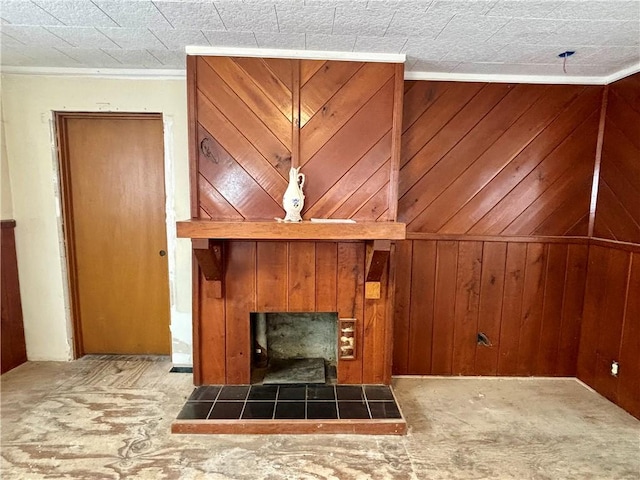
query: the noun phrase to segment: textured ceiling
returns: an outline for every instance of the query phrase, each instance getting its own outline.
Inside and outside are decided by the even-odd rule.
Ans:
[[[1,66],[136,69],[184,69],[186,45],[391,53],[406,53],[406,71],[463,74],[609,76],[640,63],[640,0],[288,0],[0,0]],[[558,53],[573,49],[577,53],[568,59],[565,74]]]

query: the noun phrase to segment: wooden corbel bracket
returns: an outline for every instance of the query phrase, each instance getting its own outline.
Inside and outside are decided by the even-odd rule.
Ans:
[[[365,298],[370,299],[379,299],[381,295],[381,282],[383,273],[387,265],[390,254],[391,244],[390,240],[375,240],[368,244],[367,266],[365,280]]]
[[[203,275],[207,281],[213,282],[214,298],[222,298],[223,292],[223,281],[224,277],[223,260],[223,242],[219,240],[207,239],[202,239],[192,238],[192,244],[193,252]]]

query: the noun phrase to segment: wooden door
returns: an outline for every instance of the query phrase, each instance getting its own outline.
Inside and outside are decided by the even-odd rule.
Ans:
[[[77,354],[103,353],[108,354],[169,354],[170,349],[168,278],[166,248],[163,142],[162,115],[74,114],[60,114],[58,124],[67,241]]]

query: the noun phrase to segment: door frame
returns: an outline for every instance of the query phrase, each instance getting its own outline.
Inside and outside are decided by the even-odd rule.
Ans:
[[[140,119],[159,119],[163,126],[163,162],[165,227],[168,255],[167,275],[169,280],[169,301],[168,307],[169,328],[171,333],[172,295],[174,279],[170,273],[174,271],[175,247],[175,228],[169,228],[175,225],[175,215],[170,215],[167,208],[172,196],[168,194],[172,191],[169,175],[171,157],[167,135],[167,125],[162,113],[86,112],[54,111],[53,118],[54,136],[56,148],[55,155],[57,161],[59,194],[59,200],[61,208],[61,224],[63,239],[62,249],[66,268],[67,298],[69,310],[71,329],[72,358],[77,359],[85,355],[83,341],[77,275],[77,261],[73,223],[74,218],[73,214],[69,156],[67,145],[63,140],[66,135],[65,120],[76,118],[88,119],[93,118],[98,119],[102,118],[131,120]],[[172,351],[173,339],[170,338],[170,355]]]

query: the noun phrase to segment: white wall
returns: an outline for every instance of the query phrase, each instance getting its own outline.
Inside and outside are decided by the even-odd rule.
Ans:
[[[4,123],[2,119],[2,107],[0,102],[0,219],[4,220],[13,219],[13,209],[11,187],[9,176],[9,172],[4,129]]]
[[[61,221],[57,161],[53,147],[53,111],[74,111],[163,112],[165,128],[165,168],[167,175],[169,258],[171,301],[172,356],[175,364],[191,365],[191,254],[189,240],[175,240],[175,219],[186,219],[190,217],[187,132],[186,87],[184,80],[114,79],[82,77],[65,77],[4,74],[2,78],[2,102],[13,215],[17,222],[16,235],[18,263],[28,359],[33,360],[69,360],[73,355]],[[5,179],[3,171],[2,187],[4,196]]]

